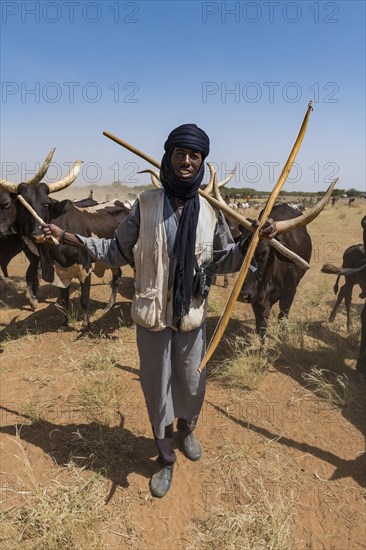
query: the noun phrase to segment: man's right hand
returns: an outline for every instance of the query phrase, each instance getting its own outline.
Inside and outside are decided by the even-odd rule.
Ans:
[[[64,230],[54,224],[45,224],[41,226],[44,236],[47,241],[51,241],[51,237],[54,236],[58,241],[60,243],[63,231]]]

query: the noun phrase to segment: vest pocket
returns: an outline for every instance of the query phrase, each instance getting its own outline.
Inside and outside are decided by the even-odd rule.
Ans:
[[[152,329],[156,327],[158,323],[157,314],[157,310],[158,288],[147,288],[143,291],[135,290],[132,308],[132,319],[138,324],[146,328]]]

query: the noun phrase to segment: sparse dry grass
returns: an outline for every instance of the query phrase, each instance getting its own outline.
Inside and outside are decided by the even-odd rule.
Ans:
[[[221,301],[219,301],[216,299],[210,297],[208,303],[208,313],[220,313],[222,310],[222,306]]]
[[[321,278],[318,282],[312,289],[311,293],[307,298],[307,308],[315,307],[318,308],[324,304],[328,300],[330,295],[332,291],[332,286],[334,282],[331,278],[325,279],[327,278]]]
[[[275,353],[280,359],[283,362],[291,366],[301,365],[305,362],[307,346],[306,345],[307,322],[303,320],[289,319],[285,322],[281,323],[277,322],[276,326],[272,324],[270,336]]]
[[[193,520],[194,532],[187,550],[234,550],[238,549],[249,550],[283,550],[291,547],[291,533],[292,503],[286,492],[275,491],[262,475],[258,474],[261,466],[257,463],[249,460],[243,451],[228,444],[224,444],[219,459],[215,460],[213,476],[221,476],[224,484],[218,484],[216,494],[210,486],[207,499],[206,518]]]
[[[47,411],[49,407],[36,396],[24,403],[21,412],[28,421],[29,424],[34,426],[41,424],[46,420],[47,415]]]
[[[302,376],[306,383],[306,387],[310,389],[315,394],[323,399],[332,406],[340,408],[346,408],[350,404],[352,393],[349,381],[345,374],[340,374],[324,369],[313,367],[309,373],[303,373]]]
[[[27,489],[20,505],[11,507],[1,512],[0,517],[1,534],[0,541],[3,549],[10,550],[22,550],[26,548],[37,550],[49,550],[82,549],[89,550],[102,548],[103,531],[100,529],[102,520],[106,519],[107,513],[103,500],[103,488],[100,479],[95,475],[86,479],[80,470],[71,465],[67,469],[67,484],[55,479],[46,485],[37,482],[27,455],[18,438],[16,442],[20,453],[13,456],[21,462],[23,477],[18,479],[20,484]]]
[[[116,360],[114,354],[102,349],[87,357],[82,364],[80,369],[81,379],[79,386],[77,402],[83,412],[84,417],[89,421],[109,425],[115,419],[115,413],[118,409],[124,394],[123,390],[119,389],[117,376],[114,367]]]
[[[241,334],[234,335],[229,339],[225,340],[226,353],[227,359],[219,362],[214,365],[211,372],[212,377],[217,379],[227,386],[253,390],[257,388],[263,375],[266,373],[267,365],[267,360],[266,356],[260,348],[256,336],[252,339]]]
[[[108,488],[99,474],[90,474],[71,462],[60,472],[58,478],[46,483],[39,483],[36,478],[26,452],[17,435],[16,442],[18,450],[14,457],[20,464],[22,475],[18,475],[18,487],[23,488],[20,504],[10,506],[0,512],[0,545],[5,550],[21,550],[25,548],[33,550],[108,550],[109,524],[118,523],[118,535],[123,538],[128,546],[139,547],[143,530],[130,518],[130,507],[127,499],[120,501],[118,518],[114,517],[113,511],[106,506],[106,496]]]

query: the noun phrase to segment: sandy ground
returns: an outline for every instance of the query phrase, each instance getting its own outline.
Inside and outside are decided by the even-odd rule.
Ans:
[[[294,333],[288,354],[270,359],[267,376],[261,378],[258,389],[250,391],[224,385],[209,377],[206,398],[197,432],[203,448],[203,460],[192,464],[179,450],[171,490],[163,500],[150,497],[148,482],[155,466],[156,453],[139,383],[139,368],[134,328],[131,323],[129,309],[133,288],[133,274],[130,268],[125,269],[116,307],[104,316],[103,308],[109,297],[109,275],[102,280],[94,278],[91,292],[92,332],[83,336],[76,330],[60,331],[61,313],[55,306],[57,289],[42,282],[38,310],[31,311],[22,292],[1,285],[1,335],[3,344],[1,357],[1,505],[9,514],[28,506],[38,507],[37,493],[51,491],[56,484],[71,489],[93,479],[96,487],[92,507],[102,511],[90,528],[99,538],[95,546],[80,537],[77,547],[123,549],[131,546],[145,549],[232,548],[366,549],[365,516],[365,382],[360,381],[354,370],[358,351],[360,300],[356,288],[353,297],[354,332],[347,335],[343,305],[333,325],[326,321],[335,298],[332,289],[336,277],[320,273],[321,264],[328,262],[340,265],[343,251],[349,245],[361,242],[360,220],[366,209],[360,205],[350,209],[343,207],[329,208],[309,227],[313,242],[311,269],[300,284],[291,315],[292,319],[307,327],[304,342]],[[245,543],[240,534],[233,542],[219,540],[211,525],[224,526],[226,514],[239,515],[246,505],[247,513],[256,510],[252,525],[273,524],[279,507],[284,507],[290,533],[288,545]],[[350,398],[345,406],[333,406],[314,393],[304,377],[316,366],[333,371],[345,380]],[[226,336],[233,339],[238,329],[253,333],[253,314],[249,305],[238,303]],[[213,330],[229,291],[218,285],[211,290],[209,332]],[[27,260],[20,254],[9,266],[12,278],[23,277]],[[17,548],[16,537],[7,525],[2,526],[3,548]],[[42,548],[34,532],[19,547]],[[216,360],[225,363],[225,348],[223,344],[218,350]],[[77,305],[78,287],[74,284],[72,304]],[[73,548],[72,543],[61,542],[55,548]],[[106,357],[110,361],[104,370],[100,365]],[[270,329],[276,325],[275,309]]]

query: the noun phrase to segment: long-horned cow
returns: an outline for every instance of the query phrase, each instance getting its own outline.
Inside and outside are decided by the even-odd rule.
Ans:
[[[29,261],[29,265],[26,271],[27,297],[33,310],[36,309],[38,302],[37,298],[39,254],[32,240],[24,236],[19,236],[17,224],[18,216],[18,203],[16,194],[13,186],[2,188],[0,183],[0,264],[4,277],[8,278],[8,265],[12,259],[22,251]],[[34,176],[24,182],[26,184],[37,184],[43,179],[49,167],[54,152],[54,148],[50,152],[45,161]]]
[[[254,256],[255,262],[255,269],[249,271],[241,291],[240,300],[251,304],[255,316],[257,332],[263,339],[266,333],[269,315],[273,305],[278,302],[280,311],[278,316],[280,320],[287,318],[296,294],[297,286],[306,272],[269,245],[265,240],[261,240],[258,245]],[[310,261],[312,250],[312,242],[306,227],[299,227],[278,237],[279,241],[306,261]],[[302,216],[298,211],[286,204],[275,205],[271,212],[271,217],[277,222],[296,218]]]
[[[50,197],[50,194],[66,188],[76,179],[80,171],[81,161],[76,161],[70,171],[68,175],[54,183],[32,182],[18,184],[4,180],[0,180],[0,187],[9,192],[22,196],[44,222],[57,224],[67,231],[81,234],[88,237],[93,235],[98,237],[113,238],[115,230],[121,221],[127,216],[126,208],[117,207],[117,214],[113,215],[105,211],[90,212],[76,208],[69,200],[58,201]],[[65,245],[55,245],[45,242],[42,230],[39,224],[23,205],[19,204],[17,208],[17,229],[20,235],[32,239],[37,245],[41,261],[43,280],[61,287],[61,305],[68,306],[69,290],[72,279],[78,279],[81,285],[81,296],[80,300],[84,311],[83,327],[87,328],[89,324],[89,296],[91,276],[92,271],[96,271],[97,276],[102,276],[107,266],[98,263],[92,262],[84,251]],[[113,268],[112,294],[106,309],[110,309],[114,305],[119,282],[121,277],[121,268]],[[52,159],[54,149],[50,154]]]
[[[337,180],[334,180],[321,200],[313,208],[302,214],[286,204],[274,206],[270,215],[276,222],[278,236],[275,241],[261,240],[254,255],[254,261],[241,290],[240,297],[242,301],[251,303],[256,323],[256,330],[263,342],[267,329],[269,315],[273,305],[278,302],[280,308],[279,319],[287,318],[296,293],[297,286],[305,273],[304,266],[297,260],[301,259],[308,263],[311,256],[312,246],[310,237],[305,226],[319,214],[328,201]],[[214,198],[220,203],[220,207],[231,224],[230,226],[235,235],[240,231],[245,235],[250,236],[248,225],[250,221],[234,211],[229,210],[219,192],[213,167],[209,165],[213,181],[212,189]]]

